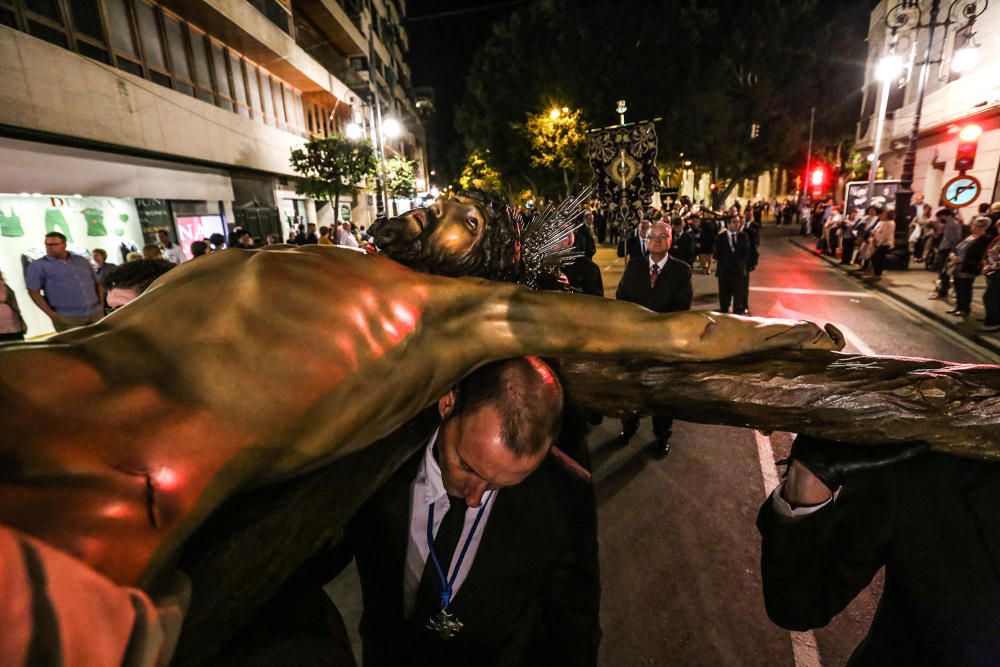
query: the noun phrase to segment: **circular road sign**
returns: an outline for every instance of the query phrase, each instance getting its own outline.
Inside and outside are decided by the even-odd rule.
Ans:
[[[946,183],[943,188],[943,199],[946,206],[953,208],[961,208],[972,204],[977,198],[982,190],[981,182],[975,177],[963,174],[953,178]]]

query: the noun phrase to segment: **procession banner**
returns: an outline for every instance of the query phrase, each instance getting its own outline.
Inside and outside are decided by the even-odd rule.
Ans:
[[[609,224],[617,225],[620,230],[626,231],[639,221],[643,211],[651,205],[653,195],[660,189],[660,180],[656,166],[657,138],[653,122],[644,121],[638,123],[595,130],[588,133],[588,157],[594,173],[593,185],[594,196],[606,210]]]

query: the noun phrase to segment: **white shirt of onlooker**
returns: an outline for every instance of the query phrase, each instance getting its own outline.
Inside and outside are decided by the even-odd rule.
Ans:
[[[180,245],[173,242],[169,248],[161,244],[161,250],[164,259],[178,265],[182,263],[187,259]]]
[[[354,236],[346,229],[342,225],[337,228],[337,241],[338,245],[346,246],[356,248],[360,246]]]

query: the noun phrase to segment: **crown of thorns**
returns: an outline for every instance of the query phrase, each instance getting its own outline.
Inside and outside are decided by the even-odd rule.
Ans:
[[[571,233],[583,225],[584,203],[592,192],[586,188],[576,195],[568,197],[557,205],[548,204],[533,216],[519,214],[499,195],[476,189],[460,192],[462,196],[473,199],[483,207],[492,221],[482,242],[484,263],[478,274],[489,279],[522,284],[535,289],[550,286],[561,268],[577,260],[582,255],[581,251],[565,242]]]

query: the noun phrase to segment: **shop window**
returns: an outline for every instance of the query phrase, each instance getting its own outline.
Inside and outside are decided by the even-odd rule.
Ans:
[[[236,104],[238,112],[245,117],[250,117],[242,60],[232,51],[227,51],[232,79],[234,94],[234,100]]]
[[[233,96],[227,68],[225,52],[221,44],[214,41],[210,41],[215,85],[215,90],[218,94],[218,106],[230,111],[234,110],[232,100]]]
[[[73,0],[68,3],[71,13],[74,30],[78,35],[82,34],[98,42],[104,42],[105,38],[103,28],[101,24],[100,13],[97,0]]]

